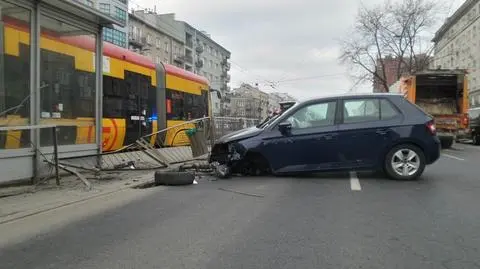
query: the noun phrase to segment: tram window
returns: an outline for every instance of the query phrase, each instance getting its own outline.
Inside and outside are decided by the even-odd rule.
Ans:
[[[41,90],[41,106],[42,112],[48,112],[53,117],[53,113],[60,114],[62,118],[72,118],[72,101],[71,94],[73,93],[72,88],[74,87],[73,76],[75,68],[74,61],[74,57],[42,49],[41,52],[41,64],[42,68],[41,76],[42,84],[47,86]]]
[[[208,114],[208,95],[202,92],[202,95],[198,95],[167,89],[166,99],[167,109],[167,120],[187,120],[191,119],[200,118]]]
[[[103,110],[104,112],[104,116],[110,118],[119,118],[124,117],[123,112],[123,101],[121,98],[115,97],[105,97],[104,100],[104,105]]]
[[[170,120],[185,120],[186,116],[184,112],[184,94],[185,93],[167,89],[167,99],[170,100],[170,107],[171,113],[167,113],[167,119]]]
[[[78,98],[78,102],[74,102],[73,117],[95,117],[95,74],[87,72],[80,71],[76,71],[77,79],[73,82],[76,82],[79,91],[72,94],[74,98]]]

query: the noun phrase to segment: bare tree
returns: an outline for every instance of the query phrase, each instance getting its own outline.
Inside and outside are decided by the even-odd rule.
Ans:
[[[399,79],[404,74],[411,73],[428,68],[429,60],[434,48],[422,35],[428,32],[437,22],[438,0],[405,0],[393,3],[388,0],[382,4],[372,7],[361,6],[359,10],[353,30],[345,39],[341,41],[342,49],[340,60],[343,64],[347,64],[351,69],[353,76],[356,80],[369,80],[384,90],[388,91],[390,81],[386,73],[386,61],[394,61],[396,66],[394,81]]]

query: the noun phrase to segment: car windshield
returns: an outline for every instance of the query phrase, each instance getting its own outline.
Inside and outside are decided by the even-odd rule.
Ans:
[[[280,109],[276,112],[267,117],[259,124],[255,127],[262,129],[266,127],[276,119],[289,109],[296,103],[294,102],[286,102],[281,104],[280,105]]]

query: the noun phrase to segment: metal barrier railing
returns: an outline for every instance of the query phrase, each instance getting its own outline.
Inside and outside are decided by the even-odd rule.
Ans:
[[[106,171],[133,170],[149,170],[163,168],[176,164],[196,159],[206,158],[209,150],[209,146],[217,139],[226,134],[244,128],[250,127],[258,124],[259,120],[255,119],[226,117],[204,117],[175,125],[141,137],[133,143],[113,152],[102,153],[100,156],[101,162],[100,168],[98,165],[98,159],[91,158],[92,156],[68,158],[68,161],[72,163],[75,167],[93,170]],[[88,165],[87,158],[91,159]],[[65,162],[66,158],[60,161]],[[79,162],[83,165],[78,166]]]
[[[261,120],[257,119],[248,118],[230,117],[215,117],[213,123],[214,121],[214,128],[215,138],[218,138],[229,133],[245,128],[251,127],[259,124]]]

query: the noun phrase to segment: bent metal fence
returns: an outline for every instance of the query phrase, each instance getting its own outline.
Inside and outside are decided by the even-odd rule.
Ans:
[[[61,164],[68,165],[75,168],[99,172],[100,171],[121,171],[148,170],[164,168],[177,164],[194,160],[206,159],[209,152],[209,147],[215,140],[228,133],[253,126],[257,124],[260,120],[244,118],[222,117],[206,117],[184,122],[141,137],[133,143],[113,152],[109,152],[94,156],[88,156],[65,158],[60,159]]]
[[[215,117],[213,122],[214,126],[215,133],[215,137],[218,138],[229,133],[245,128],[251,127],[259,124],[261,120],[257,119],[248,118],[230,117]]]
[[[74,175],[84,183],[89,189],[91,185],[87,179],[76,170],[68,166],[63,165],[59,158],[59,146],[65,144],[65,137],[69,130],[80,128],[89,128],[93,125],[87,124],[79,124],[75,125],[67,124],[53,124],[31,125],[8,125],[8,120],[6,124],[0,125],[0,150],[12,150],[12,156],[7,158],[23,157],[28,156],[33,160],[35,156],[42,162],[37,165],[36,178],[33,179],[32,183],[40,184],[53,177],[56,179],[56,184],[60,186],[60,170]],[[40,141],[34,142],[32,134],[33,129],[40,132]],[[9,171],[5,171],[4,180],[9,181]],[[11,174],[17,174],[14,170]],[[19,152],[13,153],[16,149]],[[3,169],[9,169],[4,166]],[[3,160],[0,157],[0,162]]]

